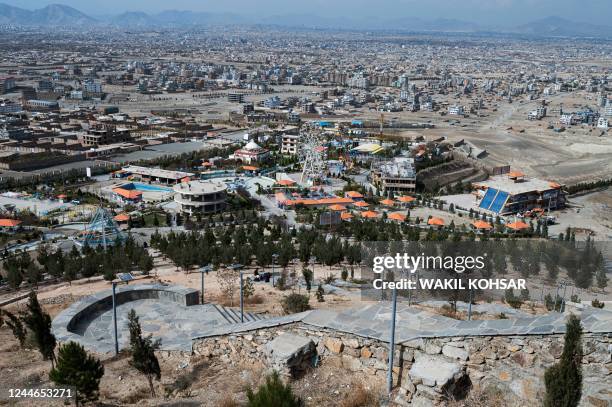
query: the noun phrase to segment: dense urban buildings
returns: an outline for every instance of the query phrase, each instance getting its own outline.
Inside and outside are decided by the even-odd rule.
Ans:
[[[612,404],[610,388],[612,233],[612,31],[605,24],[607,5],[569,0],[529,2],[510,0],[476,8],[474,2],[382,2],[376,5],[340,0],[326,4],[237,0],[227,3],[181,1],[203,11],[155,10],[162,2],[149,0],[141,12],[130,2],[84,2],[82,11],[58,3],[32,10],[0,3],[0,405],[62,405],[73,402],[106,405],[298,406],[509,407],[529,405],[599,407]],[[47,389],[75,389],[74,397],[44,398]],[[483,21],[462,22],[466,12],[481,17],[492,10],[503,10]],[[559,9],[569,18],[534,18]],[[282,15],[288,7],[317,13]],[[424,9],[438,15],[435,19],[416,18]]]

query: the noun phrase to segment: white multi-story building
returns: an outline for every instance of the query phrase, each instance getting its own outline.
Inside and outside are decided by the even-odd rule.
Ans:
[[[448,110],[448,114],[451,115],[462,115],[464,114],[464,110],[463,106],[455,105],[453,106],[449,106]]]
[[[297,154],[298,147],[300,136],[298,135],[287,134],[283,134],[282,138],[281,151],[282,154],[286,154],[293,155]]]
[[[603,117],[600,117],[598,120],[597,124],[597,128],[604,129],[608,129],[609,125],[609,120]]]
[[[174,187],[175,195],[174,200],[182,213],[192,214],[199,213],[214,213],[222,211],[226,206],[226,192],[227,188],[225,184],[220,182],[204,181],[190,181],[177,184]]]

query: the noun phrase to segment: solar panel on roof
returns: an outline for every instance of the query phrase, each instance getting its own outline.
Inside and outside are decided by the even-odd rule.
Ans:
[[[117,276],[121,281],[128,282],[134,280],[134,277],[130,274],[132,273],[118,273]]]
[[[486,193],[481,202],[480,203],[479,207],[482,209],[488,210],[492,203],[498,191],[496,189],[492,188],[488,188]]]
[[[498,213],[501,211],[505,204],[509,195],[507,192],[499,191],[499,192],[495,198],[489,209],[491,211]]]

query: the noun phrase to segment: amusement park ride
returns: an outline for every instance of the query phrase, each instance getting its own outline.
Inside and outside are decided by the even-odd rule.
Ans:
[[[76,243],[83,247],[87,246],[93,248],[97,247],[101,245],[106,249],[110,245],[114,245],[117,240],[121,241],[125,240],[125,236],[122,232],[110,213],[102,207],[100,206],[96,211],[90,222],[85,228],[85,229],[76,240]]]
[[[325,151],[324,142],[320,134],[315,129],[307,129],[301,136],[298,148],[298,152],[303,168],[300,183],[304,185],[315,185],[317,181],[320,181],[324,178],[326,166],[324,157]]]

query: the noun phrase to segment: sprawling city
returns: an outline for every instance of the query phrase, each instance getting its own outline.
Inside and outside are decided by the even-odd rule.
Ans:
[[[300,406],[483,406],[612,407],[612,27],[553,17],[554,11],[531,18],[523,0],[500,2],[519,23],[501,27],[441,18],[383,19],[349,12],[345,21],[332,12],[319,20],[305,15],[250,17],[228,13],[208,13],[198,1],[182,1],[195,11],[171,11],[160,2],[91,3],[52,4],[41,0],[0,5],[0,406],[45,405],[271,407]],[[583,3],[597,3],[608,20],[612,9],[607,2],[563,0],[572,11]]]

